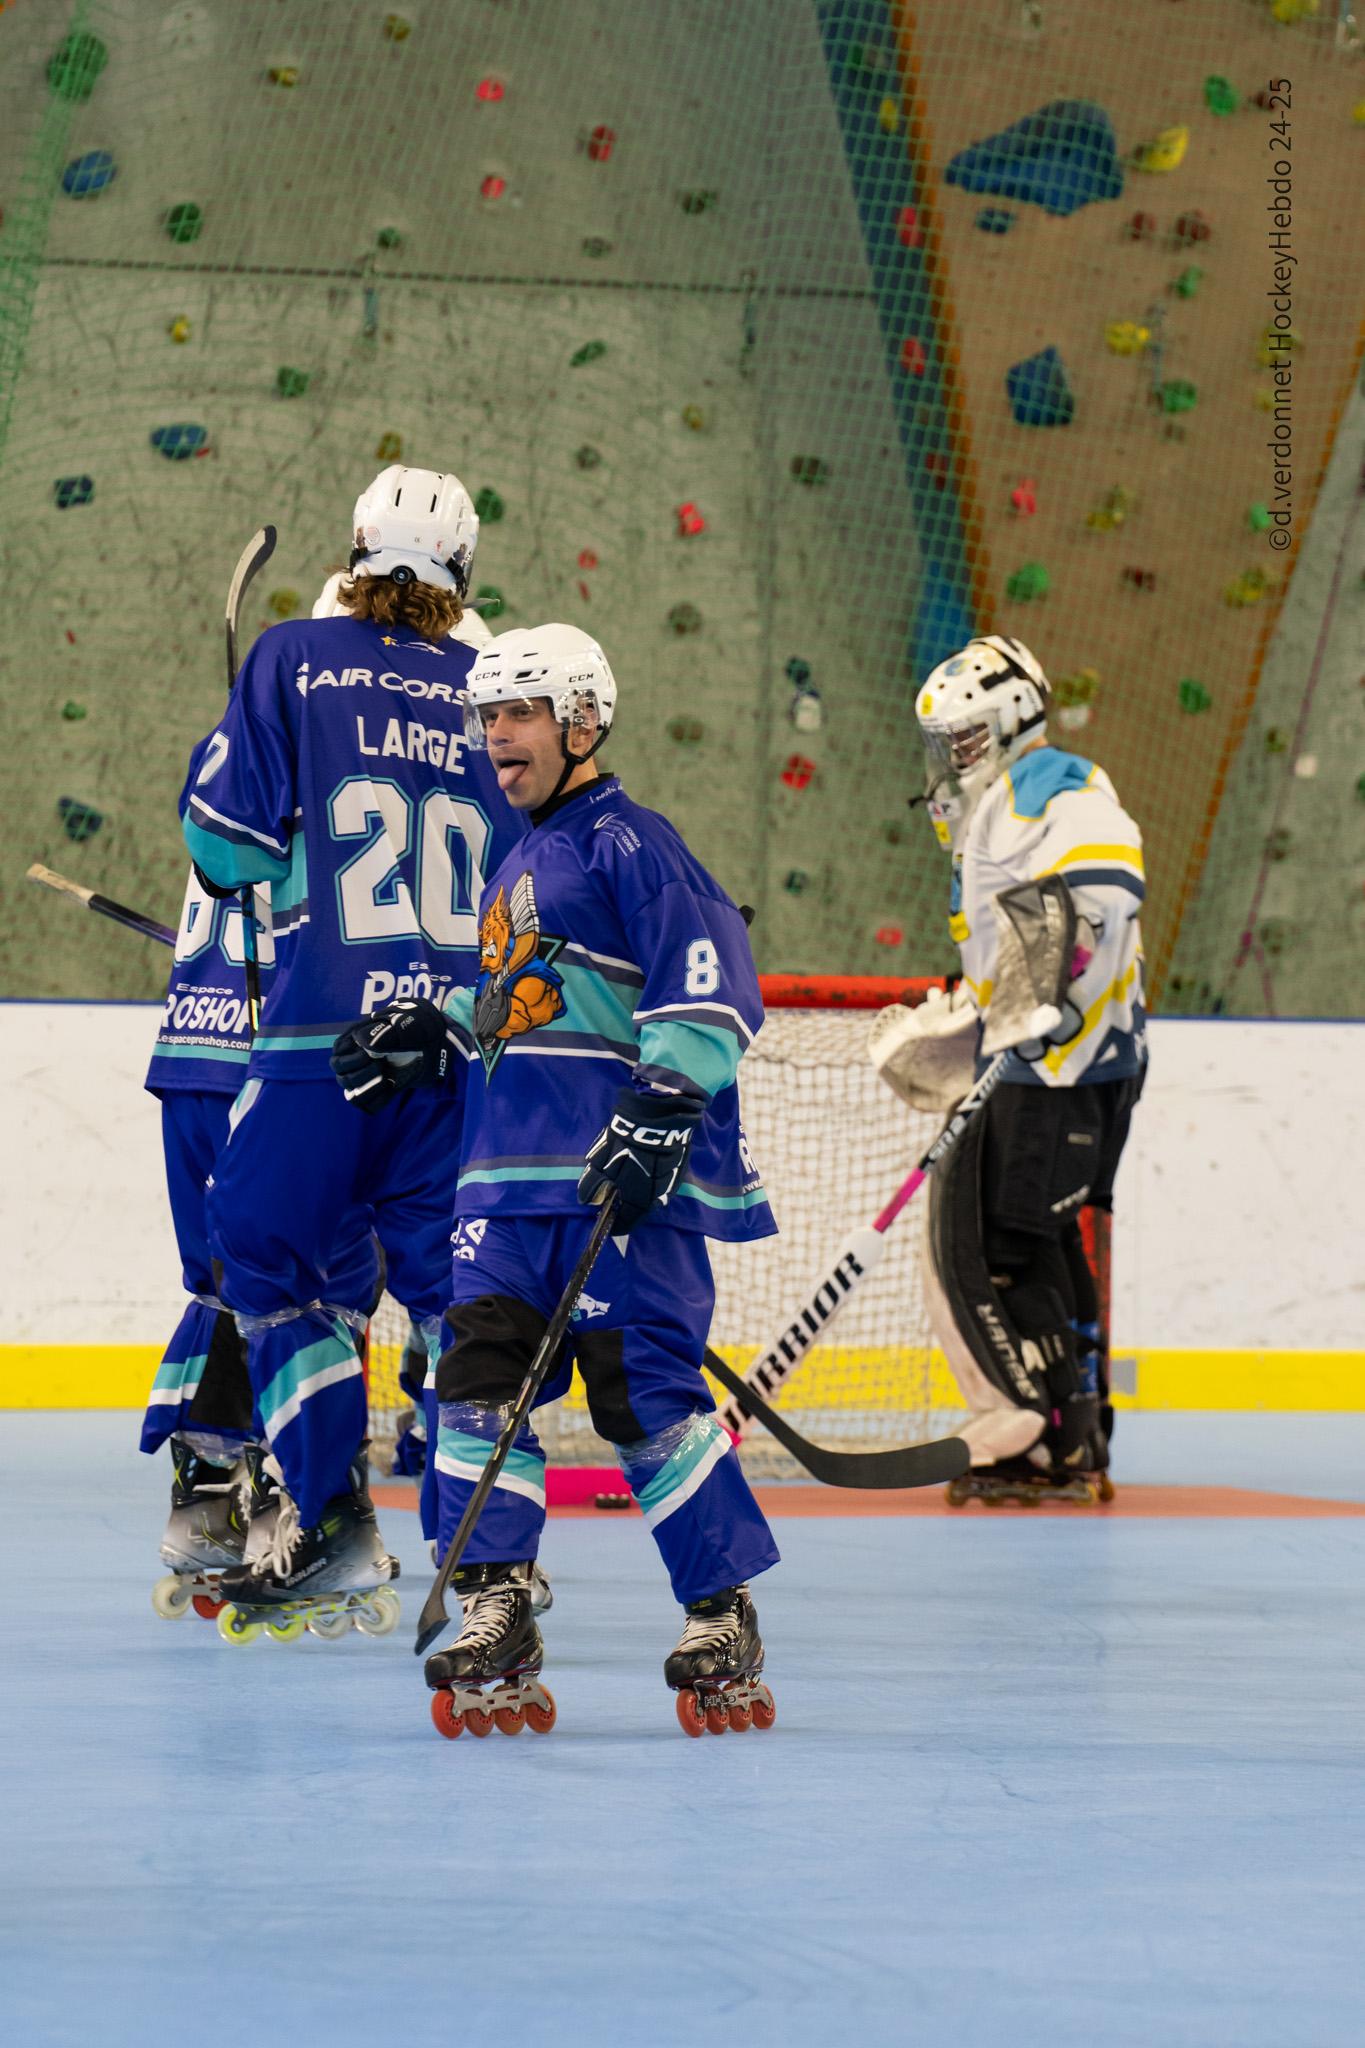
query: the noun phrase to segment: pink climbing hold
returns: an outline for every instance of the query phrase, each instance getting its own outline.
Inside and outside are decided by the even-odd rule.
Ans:
[[[897,222],[897,239],[904,248],[920,248],[924,241],[924,232],[918,222],[918,210],[914,206],[906,205],[899,210]]]
[[[900,352],[900,366],[903,371],[914,376],[923,376],[927,365],[927,357],[923,346],[917,337],[909,336],[902,341]]]
[[[693,537],[705,531],[705,520],[694,503],[688,502],[677,508],[676,512],[678,537]]]
[[[504,98],[505,88],[501,79],[490,76],[480,80],[476,88],[476,98],[479,102],[487,104],[500,102]]]
[[[1030,516],[1037,512],[1036,486],[1032,479],[1023,479],[1011,493],[1010,500],[1013,509],[1018,516]]]

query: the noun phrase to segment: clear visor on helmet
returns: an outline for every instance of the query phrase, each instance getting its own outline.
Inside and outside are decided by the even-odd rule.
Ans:
[[[461,692],[466,742],[471,751],[487,751],[487,727],[497,710],[508,705],[529,705],[538,701],[546,702],[562,727],[566,719],[574,730],[596,733],[602,721],[597,695],[593,691],[529,687],[521,690],[509,684],[494,696],[476,699],[470,691]]]
[[[982,762],[990,748],[995,733],[990,722],[979,721],[951,727],[924,724],[921,728],[927,759],[931,789],[944,780],[955,781]]]

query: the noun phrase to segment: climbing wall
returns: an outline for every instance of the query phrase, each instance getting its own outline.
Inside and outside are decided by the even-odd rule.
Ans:
[[[1163,966],[1198,873],[1351,372],[1360,316],[1361,158],[1365,65],[1297,1],[1144,0],[1122,10],[987,0],[919,11],[870,0],[467,0],[397,12],[348,0],[34,1],[0,10],[0,680],[5,696],[0,971],[7,994],[153,995],[164,963],[147,948],[23,887],[30,858],[173,920],[182,872],[174,804],[186,753],[222,703],[221,599],[241,545],[263,519],[278,524],[280,550],[253,594],[246,632],[303,613],[345,550],[352,499],[390,459],[458,469],[483,516],[474,592],[494,628],[559,616],[599,633],[624,687],[612,760],[638,796],[671,812],[735,894],[759,907],[754,943],[764,968],[931,972],[948,965],[940,856],[906,799],[921,783],[913,686],[967,632],[992,625],[1030,639],[1059,683],[1061,738],[1109,767],[1150,841],[1149,948]],[[1290,73],[1295,280],[1287,348],[1270,350],[1264,175],[1273,108],[1254,101]],[[1280,521],[1268,439],[1277,368],[1293,373],[1293,509]]]

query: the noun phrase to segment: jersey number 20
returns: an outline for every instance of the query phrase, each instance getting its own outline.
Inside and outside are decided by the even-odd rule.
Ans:
[[[394,782],[357,776],[342,783],[329,801],[329,823],[334,840],[364,838],[367,844],[336,874],[341,939],[350,944],[424,936],[436,948],[475,947],[478,943],[476,903],[482,884],[482,865],[490,824],[479,806],[434,787],[417,804]],[[416,902],[400,865],[412,846],[414,810],[417,818]]]

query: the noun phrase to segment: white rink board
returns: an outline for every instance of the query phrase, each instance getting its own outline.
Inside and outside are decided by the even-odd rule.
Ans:
[[[1365,1317],[1365,1261],[1360,1250],[1358,1161],[1365,1153],[1365,1027],[1351,1024],[1158,1019],[1152,1026],[1153,1070],[1120,1178],[1115,1236],[1114,1349],[1345,1348],[1357,1346]],[[0,1130],[7,1170],[0,1191],[0,1343],[158,1344],[179,1315],[178,1266],[161,1171],[158,1104],[141,1087],[158,1014],[155,1006],[0,1003],[0,1067],[7,1081]],[[839,1185],[841,1132],[833,1118],[820,1146],[832,1189]],[[844,1214],[830,1193],[831,1248],[846,1228],[871,1218]]]

